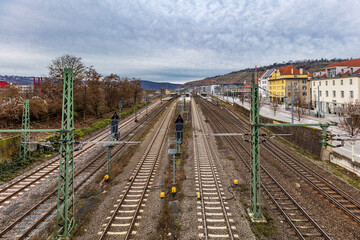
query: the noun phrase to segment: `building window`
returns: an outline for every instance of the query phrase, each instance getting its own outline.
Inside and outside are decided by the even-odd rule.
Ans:
[[[333,85],[335,85],[335,80],[333,80]]]
[[[326,97],[328,97],[328,91],[324,92],[326,93]]]
[[[350,85],[352,85],[352,79],[350,79]]]
[[[319,91],[319,97],[323,96],[322,95],[322,91]]]
[[[343,80],[341,80],[341,85],[343,85]]]
[[[344,98],[344,91],[341,91],[341,98]]]
[[[313,82],[313,86],[315,86],[315,82]]]
[[[319,86],[321,86],[321,81],[319,81]]]
[[[328,81],[325,81],[326,86],[328,86]]]
[[[353,91],[350,91],[350,98],[353,98],[354,96]]]
[[[333,91],[333,97],[336,97],[336,91]]]

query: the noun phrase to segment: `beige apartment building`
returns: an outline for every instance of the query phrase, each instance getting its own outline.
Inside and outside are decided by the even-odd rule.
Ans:
[[[346,102],[353,100],[360,100],[360,58],[357,59],[331,64],[324,68],[322,71],[314,73],[311,79],[311,89],[312,103],[317,112],[328,113],[339,113]]]

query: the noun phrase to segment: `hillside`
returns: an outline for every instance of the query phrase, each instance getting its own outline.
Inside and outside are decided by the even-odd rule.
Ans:
[[[180,84],[176,84],[164,82],[154,82],[145,80],[141,80],[141,87],[144,89],[150,89],[159,90],[163,88],[170,89],[174,89],[182,85]]]
[[[220,84],[242,84],[247,83],[247,84],[251,82],[252,73],[255,73],[255,68],[249,68],[233,72],[223,75],[211,77],[208,77],[204,79],[185,83],[184,85],[187,89],[195,86],[205,85]],[[271,65],[258,67],[257,69],[258,73],[258,76],[267,69],[274,68],[279,68],[288,65],[292,65],[298,68],[303,68],[305,72],[313,73],[313,72],[322,70],[323,68],[332,63],[337,62],[344,61],[350,59],[330,59],[332,60],[324,59],[318,60],[306,60],[290,61],[286,63],[275,63]]]

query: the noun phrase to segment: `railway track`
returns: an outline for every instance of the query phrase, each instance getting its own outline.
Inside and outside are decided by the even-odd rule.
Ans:
[[[285,189],[270,173],[262,164],[261,166],[261,174],[262,178],[261,185],[263,189],[270,199],[281,213],[289,224],[292,227],[298,238],[303,239],[332,239],[311,216]],[[242,161],[240,162],[250,171],[249,157],[246,160],[244,156],[250,156],[250,152],[246,146],[236,136],[224,136],[223,138]],[[219,114],[216,109],[212,108],[210,111],[204,101],[200,101],[207,115],[214,124],[213,125],[217,132],[226,133],[231,133],[230,129],[221,121],[219,119],[227,118],[228,121],[232,121],[227,116],[221,115],[215,115],[215,112]]]
[[[126,239],[129,239],[131,235],[137,234],[134,228],[137,225],[136,220],[141,218],[140,213],[144,210],[141,208],[145,207],[148,195],[147,192],[149,192],[151,188],[161,154],[162,148],[165,142],[166,136],[170,122],[171,122],[175,106],[175,104],[168,108],[165,116],[162,120],[159,127],[136,167],[130,181],[122,192],[118,199],[114,209],[110,212],[111,216],[107,218],[107,223],[102,224],[102,231],[99,232],[99,239],[111,239],[114,237]]]
[[[272,156],[279,162],[283,165],[291,170],[298,176],[307,183],[322,196],[335,206],[342,212],[353,219],[355,222],[360,223],[360,202],[355,199],[333,184],[310,168],[304,164],[300,162],[295,158],[283,150],[275,143],[271,141],[267,141],[262,144],[262,148]],[[231,120],[238,129],[243,132],[249,132],[248,123],[229,110],[228,108],[225,108],[232,120]]]
[[[7,204],[11,202],[11,199],[15,199],[21,195],[25,192],[30,190],[32,187],[37,186],[45,180],[47,180],[55,174],[57,178],[59,163],[59,157],[57,156],[43,164],[35,169],[30,171],[14,181],[4,185],[0,190],[0,209],[5,207]],[[94,144],[86,143],[88,144],[84,145],[82,150],[74,152],[74,157],[76,162],[76,158],[81,156],[93,149],[95,147]],[[90,141],[101,141],[105,139],[108,135],[109,130],[107,129],[102,131],[94,136],[90,138]],[[119,124],[119,131],[134,121],[135,115],[126,119]],[[146,110],[142,110],[141,114],[144,115]]]
[[[25,239],[29,237],[33,234],[34,230],[38,228],[53,215],[57,206],[57,189],[54,189],[33,206],[14,221],[3,229],[1,229],[0,235],[0,239]],[[106,152],[103,152],[91,160],[84,166],[80,170],[76,170],[74,178],[74,186],[75,193],[89,180],[100,170],[106,166]],[[139,127],[146,125],[162,111],[166,107],[164,103],[162,107],[155,110],[139,121],[134,130],[128,132],[122,136],[120,140],[125,141],[130,141],[136,138],[143,128]],[[114,148],[113,157],[124,148],[125,144],[124,144]]]
[[[224,201],[225,197],[224,190],[215,165],[214,162],[214,154],[211,149],[207,140],[202,133],[206,132],[200,115],[194,105],[194,100],[192,99],[193,133],[194,158],[195,164],[195,179],[196,189],[200,194],[200,198],[198,201],[198,217],[202,216],[198,220],[200,224],[199,228],[202,232],[198,234],[200,238],[209,239],[217,238],[218,239],[231,239],[238,238],[238,234],[233,234],[236,230],[235,226],[230,226],[234,221],[230,218],[232,214],[228,212],[229,208],[226,201]]]

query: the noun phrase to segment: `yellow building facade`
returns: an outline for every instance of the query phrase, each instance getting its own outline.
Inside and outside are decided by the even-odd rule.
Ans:
[[[286,66],[274,71],[272,75],[269,78],[268,86],[269,96],[270,101],[277,99],[278,102],[289,102],[291,98],[291,83],[293,90],[293,95],[295,100],[301,98],[302,102],[307,102],[309,97],[309,90],[308,75],[303,73],[303,71],[301,68],[300,70],[290,65]]]

